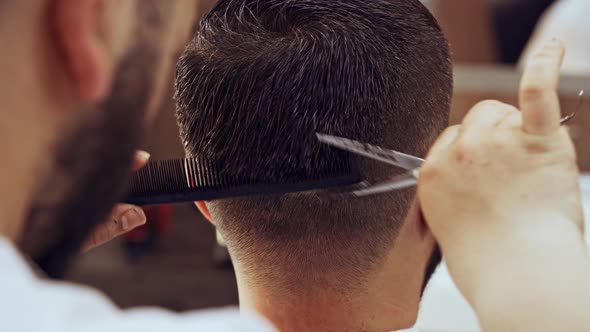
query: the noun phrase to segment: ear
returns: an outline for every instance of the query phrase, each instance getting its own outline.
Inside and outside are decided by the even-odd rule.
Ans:
[[[196,201],[198,202],[194,202],[195,206],[198,208],[201,213],[211,224],[215,225],[215,223],[205,202],[203,201]]]
[[[122,28],[120,22],[109,22],[109,20],[123,20],[122,15],[112,15],[113,7],[118,6],[111,0],[54,0],[50,18],[60,55],[66,69],[66,73],[77,93],[76,97],[82,102],[89,103],[95,103],[101,101],[109,94],[115,70],[118,60],[113,49],[113,41],[108,39],[114,34],[114,30]],[[128,16],[126,21],[133,21]],[[125,23],[129,26],[134,23]],[[125,31],[120,31],[123,35]]]
[[[431,231],[425,219],[423,214],[419,203],[416,198],[408,211],[405,222],[414,226],[418,233],[422,238],[427,238],[432,237]]]

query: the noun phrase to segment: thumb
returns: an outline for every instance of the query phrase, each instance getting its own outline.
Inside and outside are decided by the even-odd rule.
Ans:
[[[142,150],[138,150],[135,154],[132,169],[133,170],[135,171],[142,168],[143,167],[148,163],[151,156],[148,152]]]
[[[435,159],[442,155],[446,154],[448,149],[456,140],[459,135],[461,128],[460,124],[459,125],[451,126],[445,129],[445,130],[439,137],[433,145],[430,150],[427,157],[426,156],[427,161],[434,158]]]
[[[519,97],[520,107],[523,114],[523,130],[529,134],[538,135],[550,135],[557,131],[560,127],[560,104],[557,90],[559,85],[561,67],[565,53],[565,48],[559,40],[555,39],[546,45],[532,57],[526,66],[523,75],[520,88]]]

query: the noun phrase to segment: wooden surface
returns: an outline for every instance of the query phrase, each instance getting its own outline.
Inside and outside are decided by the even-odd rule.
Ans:
[[[495,99],[517,106],[517,95],[520,78],[520,74],[516,69],[509,67],[496,67],[457,67],[455,71],[455,89],[451,119],[452,124],[459,123],[469,109],[480,101],[487,99]],[[574,111],[579,101],[578,95],[581,90],[585,90],[587,95],[577,118],[570,123],[571,133],[577,150],[579,163],[581,170],[586,172],[590,171],[590,77],[562,77],[560,92],[562,104],[562,114],[567,115]]]
[[[496,37],[494,33],[490,8],[489,3],[485,0],[429,0],[424,1],[434,14],[441,26],[450,43],[454,62],[462,64],[492,64],[498,58],[497,53]]]

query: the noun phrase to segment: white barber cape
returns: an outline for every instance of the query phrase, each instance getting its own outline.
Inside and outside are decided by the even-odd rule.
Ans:
[[[8,240],[0,237],[0,332],[132,332],[189,332],[211,331],[222,332],[226,331],[269,332],[274,331],[269,324],[253,315],[241,314],[236,309],[183,314],[178,314],[156,309],[149,309],[121,311],[103,295],[91,289],[66,283],[44,280],[37,277],[25,260]]]

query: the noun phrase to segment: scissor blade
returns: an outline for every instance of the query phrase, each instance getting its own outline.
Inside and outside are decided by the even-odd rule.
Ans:
[[[323,143],[352,153],[360,155],[408,170],[412,170],[420,167],[424,163],[424,159],[423,159],[399,152],[393,150],[385,149],[372,145],[345,138],[330,135],[320,134],[316,134],[319,141]]]
[[[356,190],[349,193],[356,197],[362,197],[385,193],[403,189],[415,186],[417,183],[417,178],[410,173],[407,173],[385,182],[374,184],[362,189]]]

